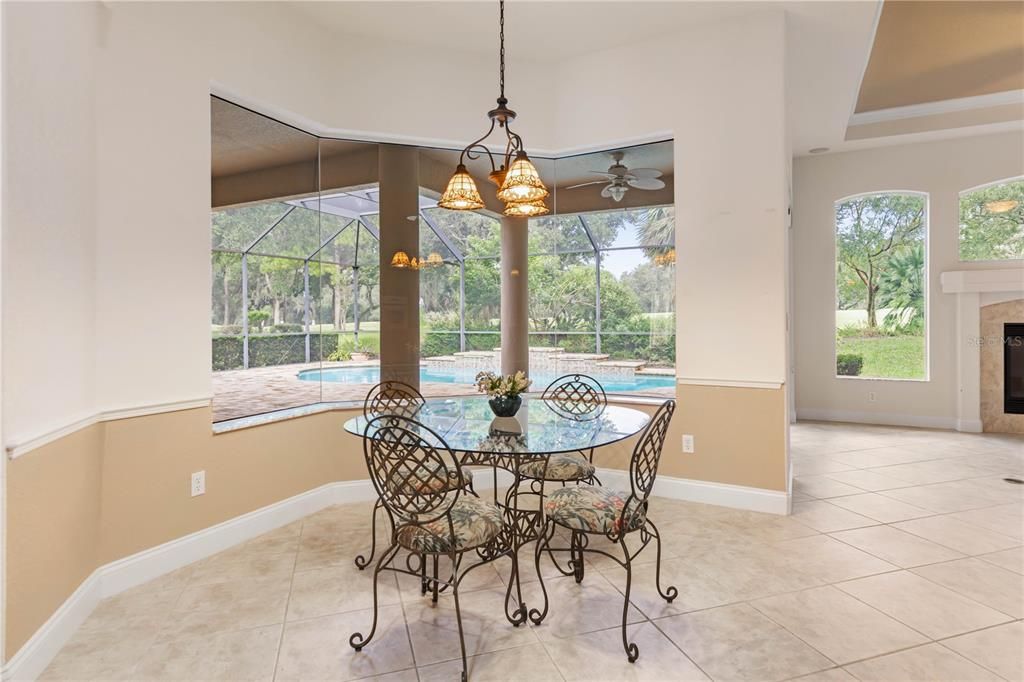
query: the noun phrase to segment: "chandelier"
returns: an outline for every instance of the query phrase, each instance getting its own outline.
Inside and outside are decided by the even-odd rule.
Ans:
[[[549,193],[534,166],[526,154],[521,137],[511,130],[510,124],[517,114],[507,107],[508,101],[505,97],[504,0],[499,0],[499,95],[496,108],[488,112],[490,127],[484,135],[468,145],[461,152],[458,165],[437,205],[452,210],[473,210],[481,208],[485,205],[474,180],[467,170],[464,163],[466,159],[474,160],[486,154],[491,164],[492,170],[488,177],[498,186],[497,198],[505,203],[504,215],[514,217],[529,217],[547,214],[549,210],[543,201]],[[496,126],[504,130],[507,140],[501,166],[496,163],[494,154],[482,143],[494,132]]]

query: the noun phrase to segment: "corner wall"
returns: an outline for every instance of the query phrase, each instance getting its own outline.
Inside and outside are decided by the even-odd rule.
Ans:
[[[795,162],[794,240],[796,396],[797,414],[801,418],[955,428],[957,419],[956,296],[942,293],[940,277],[944,271],[1020,267],[1024,277],[1024,265],[1020,262],[960,262],[958,253],[959,192],[985,183],[1024,174],[1024,133],[1013,132],[799,158]],[[919,191],[929,194],[927,250],[928,286],[927,300],[929,381],[912,381],[836,378],[834,357],[835,311],[835,259],[834,202],[850,195],[887,190]],[[868,401],[868,392],[876,394],[875,402]]]

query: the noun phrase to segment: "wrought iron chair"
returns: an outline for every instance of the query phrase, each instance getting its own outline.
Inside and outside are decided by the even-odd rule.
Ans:
[[[561,417],[575,421],[590,421],[600,417],[607,406],[607,396],[600,382],[590,376],[576,373],[562,376],[550,383],[541,396],[546,405]],[[593,461],[594,449],[587,451],[552,454],[546,462],[540,459],[523,464],[519,470],[521,477],[535,481],[561,482],[564,486],[568,482],[600,484]]]
[[[374,386],[364,399],[363,416],[369,420],[382,415],[393,415],[414,418],[426,402],[422,394],[414,387],[399,381],[388,380]],[[358,555],[353,562],[362,571],[372,561],[376,551],[376,524],[378,513],[382,508],[383,502],[379,498],[374,506],[371,519],[371,547],[368,555]],[[467,470],[467,479],[462,483],[471,487],[472,478]]]
[[[528,617],[537,625],[546,617],[548,609],[547,593],[540,572],[541,552],[568,552],[577,583],[583,580],[584,553],[602,554],[625,568],[626,580],[622,618],[622,640],[629,662],[637,661],[639,653],[637,645],[628,641],[626,627],[632,577],[632,563],[653,538],[657,544],[655,580],[659,595],[670,604],[679,593],[673,585],[663,591],[660,580],[661,546],[660,534],[648,515],[648,505],[669,424],[675,409],[675,401],[669,400],[661,405],[642,433],[632,455],[629,471],[631,489],[629,493],[600,486],[574,486],[557,489],[548,496],[545,502],[546,525],[536,545],[535,560],[544,598],[543,610],[531,609]],[[621,547],[624,559],[620,559],[601,549],[588,547],[589,535],[600,535]],[[569,547],[551,548],[550,543],[558,526],[571,533]],[[631,552],[625,543],[626,536],[639,531],[640,547]]]
[[[432,583],[435,603],[439,584],[451,589],[458,627],[463,666],[462,681],[467,680],[467,662],[459,599],[459,584],[468,572],[487,562],[500,543],[497,539],[503,528],[503,514],[497,506],[480,498],[459,484],[462,474],[460,462],[439,435],[418,422],[401,416],[387,415],[369,420],[364,441],[364,453],[371,480],[393,525],[389,546],[384,550],[375,567],[373,588],[374,608],[372,625],[367,636],[357,632],[351,635],[349,643],[358,652],[371,640],[377,627],[378,611],[378,576],[384,569],[410,574]],[[450,578],[442,580],[437,576],[437,558],[443,555],[451,560],[452,570]],[[483,557],[482,561],[460,571],[463,555],[473,550]],[[409,552],[406,569],[391,565],[398,552],[403,549]],[[423,577],[427,556],[434,559],[433,577]],[[417,557],[420,565],[414,568],[409,561]],[[511,556],[514,565],[517,560],[513,552]]]

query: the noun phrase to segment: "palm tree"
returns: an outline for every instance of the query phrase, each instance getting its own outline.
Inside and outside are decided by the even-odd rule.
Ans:
[[[924,252],[920,243],[892,256],[888,262],[888,266],[879,279],[879,305],[891,308],[884,320],[884,324],[891,329],[906,332],[920,330],[924,319],[924,292],[923,288]]]
[[[635,220],[638,242],[645,247],[645,254],[649,258],[665,253],[670,249],[674,248],[674,209],[670,207],[662,207],[649,209],[640,214],[638,220]]]

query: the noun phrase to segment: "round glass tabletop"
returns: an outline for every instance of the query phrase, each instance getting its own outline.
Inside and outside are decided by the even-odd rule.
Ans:
[[[430,399],[413,414],[407,415],[438,434],[453,451],[493,454],[548,454],[581,450],[607,445],[624,439],[641,431],[649,421],[649,415],[639,410],[610,404],[594,419],[577,421],[558,414],[547,402],[537,397],[524,396],[522,405],[516,416],[511,418],[495,418],[484,395]],[[367,417],[359,416],[345,422],[344,429],[353,435],[364,436],[368,421]]]

